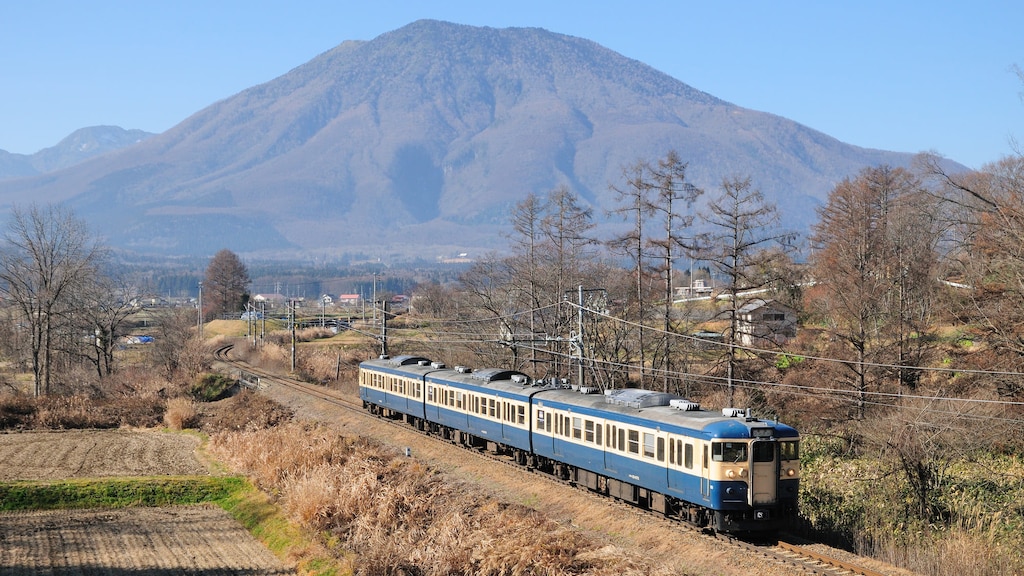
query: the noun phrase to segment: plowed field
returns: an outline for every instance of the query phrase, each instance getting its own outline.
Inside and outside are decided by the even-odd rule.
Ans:
[[[218,575],[273,575],[294,573],[220,508],[210,505],[180,507],[41,511],[0,513],[0,576],[29,574],[119,576],[129,574],[157,576],[185,574]],[[203,475],[209,470],[196,456],[197,439],[188,435],[147,431],[114,431],[29,432],[0,435],[0,482],[35,481],[120,476]]]

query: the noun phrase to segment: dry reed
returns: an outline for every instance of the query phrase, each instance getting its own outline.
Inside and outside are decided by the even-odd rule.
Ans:
[[[653,571],[642,559],[621,552],[610,554],[568,526],[556,524],[536,511],[520,505],[511,505],[481,496],[479,490],[433,470],[415,460],[402,457],[396,451],[367,441],[347,439],[322,427],[292,423],[270,430],[215,434],[210,441],[210,450],[247,474],[267,492],[274,494],[291,517],[311,529],[338,537],[343,546],[358,555],[355,573],[364,575],[414,573],[426,576],[449,574],[481,574],[514,576],[532,574],[645,574]]]
[[[166,404],[166,408],[163,419],[165,426],[173,430],[179,431],[187,428],[194,427],[197,422],[198,412],[195,404],[192,400],[182,397],[169,399]]]

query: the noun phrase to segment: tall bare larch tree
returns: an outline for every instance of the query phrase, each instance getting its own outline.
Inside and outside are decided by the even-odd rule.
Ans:
[[[215,318],[224,314],[229,314],[242,311],[248,299],[248,287],[251,281],[246,267],[235,253],[227,249],[222,249],[213,256],[206,270],[203,287],[203,316],[207,318]]]

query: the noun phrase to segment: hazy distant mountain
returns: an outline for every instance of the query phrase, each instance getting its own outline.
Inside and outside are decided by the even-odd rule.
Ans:
[[[135,145],[41,177],[0,182],[0,207],[29,198],[67,201],[116,247],[171,254],[209,254],[226,247],[244,254],[365,252],[426,255],[472,251],[504,244],[498,229],[506,225],[510,207],[530,192],[544,193],[563,183],[574,189],[601,214],[614,203],[608,184],[621,182],[622,167],[641,158],[655,160],[674,147],[689,164],[689,176],[698,185],[714,191],[724,176],[746,175],[784,210],[788,225],[802,228],[815,219],[814,209],[837,181],[869,164],[907,165],[911,155],[854,147],[781,117],[732,105],[587,40],[530,28],[480,28],[435,21],[419,21],[369,41],[348,41],[271,81],[210,105],[166,132]]]
[[[96,156],[133,145],[148,138],[154,134],[140,130],[127,130],[114,126],[96,126],[77,130],[54,146],[39,151],[31,155],[10,153],[0,149],[0,180],[41,174],[69,167]]]

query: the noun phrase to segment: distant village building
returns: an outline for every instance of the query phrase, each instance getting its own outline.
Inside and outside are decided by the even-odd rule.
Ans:
[[[336,303],[340,306],[356,306],[360,305],[361,301],[361,296],[358,294],[340,294],[337,299]]]
[[[281,294],[257,294],[251,298],[256,303],[265,303],[266,308],[273,308],[284,305],[287,302],[288,298]]]
[[[737,311],[738,320],[737,333],[739,342],[744,346],[757,347],[770,343],[781,345],[796,336],[797,330],[798,318],[795,310],[775,300],[754,299],[748,302]]]
[[[675,287],[675,298],[681,298],[710,297],[713,289],[709,286],[706,286],[704,279],[694,279],[690,286],[679,286]]]

